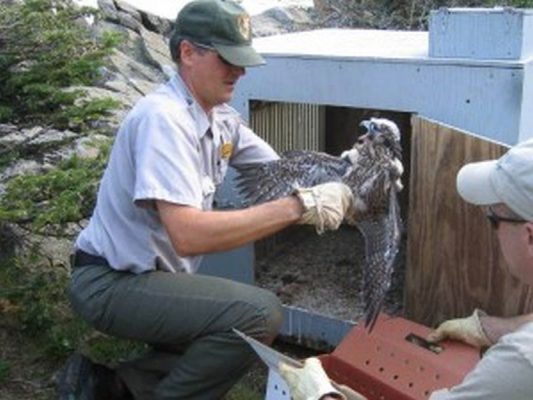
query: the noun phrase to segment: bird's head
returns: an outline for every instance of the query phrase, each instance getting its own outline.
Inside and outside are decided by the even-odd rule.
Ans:
[[[367,132],[359,138],[357,143],[360,144],[370,143],[374,146],[381,145],[391,150],[395,158],[401,159],[400,135],[400,131],[398,127],[393,121],[383,118],[373,118],[360,122],[360,126],[366,128]]]

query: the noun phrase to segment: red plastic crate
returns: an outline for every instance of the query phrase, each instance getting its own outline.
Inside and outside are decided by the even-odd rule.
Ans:
[[[459,342],[444,341],[436,345],[428,346],[424,339],[431,329],[405,319],[381,314],[373,330],[369,335],[363,326],[355,326],[331,354],[320,357],[324,367],[330,377],[337,382],[348,386],[365,396],[370,400],[396,400],[427,399],[434,390],[459,384],[480,359],[479,350]]]

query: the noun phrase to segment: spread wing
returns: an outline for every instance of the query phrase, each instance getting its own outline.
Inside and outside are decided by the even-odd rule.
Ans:
[[[401,221],[396,190],[391,188],[389,196],[388,212],[370,215],[366,218],[357,222],[357,226],[365,238],[366,252],[366,257],[363,269],[363,293],[365,305],[365,326],[370,332],[373,328],[383,304],[387,292],[390,286],[394,267],[395,258],[399,250],[401,235]]]
[[[319,152],[307,151],[291,151],[282,154],[280,159],[265,163],[235,166],[239,174],[236,180],[236,186],[238,190],[244,197],[245,203],[249,205],[257,204],[290,195],[298,187],[310,187],[320,183],[335,181],[340,181],[351,167],[351,163],[344,159]]]

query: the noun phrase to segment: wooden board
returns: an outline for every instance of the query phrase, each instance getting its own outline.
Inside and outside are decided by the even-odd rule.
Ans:
[[[461,166],[469,162],[498,158],[506,151],[506,147],[418,117],[412,117],[411,166],[409,193],[407,268],[405,286],[405,310],[407,318],[431,326],[450,318],[469,315],[477,306],[492,315],[509,316],[533,311],[533,290],[512,277],[507,271],[506,264],[500,252],[496,234],[491,229],[481,207],[472,206],[462,200],[456,190],[456,175]]]

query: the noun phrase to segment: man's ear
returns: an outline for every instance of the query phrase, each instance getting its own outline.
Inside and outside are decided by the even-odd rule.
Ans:
[[[191,57],[195,54],[195,49],[193,45],[187,40],[182,40],[179,45],[178,51],[180,55],[180,60],[181,64],[188,65],[189,65],[191,61]]]

